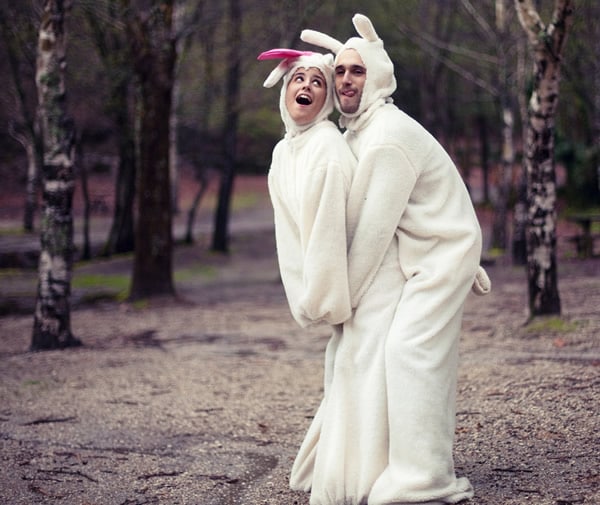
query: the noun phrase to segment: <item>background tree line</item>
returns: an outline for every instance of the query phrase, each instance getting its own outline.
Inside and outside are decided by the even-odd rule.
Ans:
[[[274,47],[301,47],[299,32],[306,27],[321,30],[343,41],[353,34],[350,18],[357,11],[371,17],[395,64],[398,83],[395,102],[424,125],[444,144],[467,180],[475,166],[482,170],[484,183],[480,203],[492,205],[496,215],[492,245],[501,249],[512,247],[523,262],[524,241],[519,221],[510,227],[508,215],[523,198],[526,179],[522,166],[529,94],[535,84],[532,54],[515,6],[521,3],[537,7],[541,19],[549,20],[556,6],[564,1],[467,0],[407,1],[382,0],[367,7],[354,1],[304,0],[267,3],[256,0],[230,0],[220,3],[203,0],[74,0],[63,3],[68,44],[65,76],[68,93],[65,112],[75,125],[76,141],[82,154],[75,168],[76,177],[99,167],[88,161],[98,154],[116,158],[114,221],[104,249],[105,254],[137,250],[131,297],[173,292],[170,261],[170,213],[177,207],[177,168],[183,161],[193,166],[200,184],[198,202],[211,172],[219,173],[219,198],[215,215],[213,249],[228,251],[228,208],[236,172],[267,173],[272,148],[283,132],[278,110],[278,91],[264,90],[261,85],[270,69],[255,60],[259,52]],[[593,0],[575,0],[569,39],[560,58],[563,67],[559,103],[554,124],[556,160],[564,164],[568,182],[562,190],[567,206],[584,208],[599,204],[598,145],[600,130],[600,73],[597,58],[599,4]],[[26,197],[24,228],[32,231],[43,163],[43,145],[38,118],[38,98],[35,79],[38,36],[44,1],[0,2],[2,88],[0,126],[3,157],[0,161],[1,177],[19,177]],[[515,220],[524,212],[512,212]],[[514,231],[509,245],[509,228]]]

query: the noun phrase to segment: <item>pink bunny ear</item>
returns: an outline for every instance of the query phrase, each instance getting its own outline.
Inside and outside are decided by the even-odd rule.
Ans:
[[[260,54],[257,58],[259,60],[276,59],[281,58],[285,59],[292,58],[297,58],[304,55],[308,55],[315,54],[311,51],[301,51],[297,50],[280,48],[276,48],[264,52]]]

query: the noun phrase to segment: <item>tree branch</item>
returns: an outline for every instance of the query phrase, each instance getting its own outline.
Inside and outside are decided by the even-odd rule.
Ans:
[[[540,40],[539,34],[545,32],[546,28],[541,19],[533,3],[533,0],[515,0],[515,5],[519,19],[532,45],[536,48]]]

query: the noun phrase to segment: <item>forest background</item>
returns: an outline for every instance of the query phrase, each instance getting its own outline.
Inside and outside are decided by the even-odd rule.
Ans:
[[[502,109],[500,89],[505,81],[510,89],[509,105],[516,115],[514,137],[517,146],[514,179],[518,180],[523,106],[531,76],[525,37],[512,2],[453,0],[421,1],[417,0],[372,2],[307,0],[272,2],[240,0],[241,38],[239,45],[239,113],[236,172],[262,174],[268,170],[272,148],[283,132],[278,109],[279,89],[265,90],[261,84],[273,64],[255,61],[261,51],[275,47],[310,48],[298,39],[303,27],[320,30],[342,40],[355,35],[350,18],[356,11],[370,16],[394,62],[399,86],[394,96],[395,103],[418,120],[444,144],[467,179],[471,169],[485,169],[489,176],[481,200],[494,202],[502,142]],[[184,34],[178,49],[176,105],[179,163],[199,170],[219,167],[230,56],[227,3],[189,0],[178,4],[185,9],[179,22]],[[79,135],[86,165],[90,171],[114,170],[118,139],[110,93],[114,73],[128,68],[120,60],[119,46],[105,47],[110,34],[113,40],[124,28],[112,10],[118,3],[109,1],[74,1],[67,17],[67,69],[68,109]],[[598,203],[598,139],[600,135],[600,64],[598,57],[600,4],[592,0],[578,0],[564,59],[556,131],[556,159],[566,170],[566,182],[562,187],[569,205],[583,207]],[[35,54],[41,2],[27,1],[14,3],[2,0],[3,36],[0,45],[0,174],[4,182],[15,178],[23,184],[26,177],[25,151],[16,138],[27,118],[33,116],[36,104],[35,81]],[[498,3],[505,4],[505,34],[497,30]],[[552,2],[539,2],[542,18],[553,7]],[[12,62],[7,49],[14,51],[19,61]],[[104,31],[104,43],[97,33]]]
[[[263,90],[261,83],[274,65],[256,61],[257,54],[272,47],[308,48],[298,40],[300,31],[308,27],[326,32],[341,40],[354,35],[351,14],[361,11],[371,18],[395,64],[398,84],[394,103],[421,122],[445,146],[457,164],[477,204],[492,208],[495,216],[491,246],[501,250],[509,249],[510,210],[518,203],[524,181],[521,160],[528,99],[533,84],[531,55],[512,0],[381,1],[367,7],[350,0],[340,2],[286,1],[269,4],[253,0],[232,0],[220,4],[192,0],[175,2],[172,32],[176,54],[172,93],[170,153],[172,200],[178,206],[178,173],[191,170],[200,184],[195,206],[210,179],[220,178],[221,182],[213,248],[227,251],[227,203],[235,174],[267,174],[272,148],[283,133],[278,110],[278,90]],[[68,114],[75,127],[79,155],[76,164],[77,174],[108,173],[115,179],[115,219],[103,253],[110,254],[132,250],[132,225],[137,156],[142,160],[133,140],[140,127],[137,113],[144,84],[144,63],[136,52],[137,27],[147,29],[145,43],[158,45],[153,55],[160,59],[160,30],[155,31],[153,8],[161,9],[160,2],[103,0],[67,2],[66,32],[68,37],[66,82]],[[598,24],[593,22],[600,10],[597,1],[575,1],[575,11],[561,63],[562,76],[555,128],[555,159],[559,168],[559,213],[599,206],[598,141],[600,137],[600,65],[597,60]],[[37,198],[29,189],[35,181],[31,174],[36,158],[36,110],[35,61],[42,2],[21,2],[14,6],[1,1],[2,42],[2,81],[0,124],[2,153],[0,173],[7,185]],[[551,17],[554,2],[535,2],[543,20]],[[35,201],[24,213],[24,228],[32,230]],[[128,200],[129,213],[118,202]]]

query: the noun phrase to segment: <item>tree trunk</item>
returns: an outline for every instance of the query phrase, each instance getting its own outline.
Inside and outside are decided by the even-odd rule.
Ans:
[[[196,214],[199,205],[205,192],[208,187],[208,177],[198,167],[199,175],[198,180],[199,186],[187,215],[187,221],[185,239],[185,244],[191,244],[194,242],[193,233]]]
[[[34,220],[37,207],[38,184],[39,178],[39,166],[41,166],[40,157],[34,144],[35,142],[35,138],[33,142],[29,142],[26,149],[27,155],[27,166],[26,193],[24,213],[23,227],[25,231],[30,232],[34,230]]]
[[[500,176],[497,187],[498,193],[495,209],[493,231],[493,243],[494,247],[504,250],[508,247],[508,234],[507,230],[508,216],[508,204],[512,183],[512,172],[514,160],[514,147],[513,142],[514,120],[512,109],[505,103],[502,107],[502,117],[503,121],[502,136],[502,146],[501,169]]]
[[[528,217],[527,224],[527,266],[529,297],[529,308],[531,316],[560,314],[561,309],[558,286],[556,251],[556,175],[554,157],[554,143],[555,139],[554,124],[559,94],[560,70],[560,60],[565,40],[572,17],[572,0],[556,0],[551,24],[547,28],[539,17],[532,0],[515,0],[520,22],[527,33],[533,51],[534,65],[534,77],[533,90],[529,103],[525,165],[527,184]]]
[[[477,121],[479,137],[480,159],[482,175],[483,193],[483,202],[487,204],[490,200],[489,191],[489,160],[490,156],[488,127],[485,112],[482,110],[477,116]],[[469,163],[467,159],[467,164]]]
[[[181,34],[187,3],[179,2],[174,6],[173,29],[176,38],[175,47],[176,53],[174,75],[172,89],[172,102],[170,116],[170,141],[169,160],[171,187],[171,200],[172,210],[174,214],[178,214],[180,210],[179,204],[180,182],[180,171],[179,140],[178,134],[179,118],[179,110],[181,102],[181,87],[179,83],[179,70],[182,54],[184,50],[184,43],[185,39]]]
[[[88,178],[87,168],[83,162],[83,139],[80,135],[77,140],[75,152],[77,153],[76,159],[79,163],[82,195],[84,208],[83,213],[83,243],[81,259],[86,260],[90,260],[92,255],[91,251],[90,228],[91,202],[90,202]]]
[[[43,204],[41,224],[41,247],[39,263],[39,280],[34,319],[31,350],[61,348],[81,344],[72,334],[70,322],[70,296],[73,244],[72,199],[75,185],[74,170],[74,127],[66,115],[65,69],[66,38],[64,28],[65,5],[62,0],[45,0],[39,34],[36,78],[40,122],[44,145],[43,174]]]
[[[134,300],[154,296],[175,295],[172,271],[172,214],[169,167],[169,131],[173,81],[176,55],[174,41],[172,36],[173,0],[154,1],[157,8],[127,22],[134,60],[134,65],[140,90],[138,151],[139,155],[139,166],[137,196],[137,221],[135,239],[135,251],[133,275],[130,299]]]
[[[508,207],[512,186],[513,163],[515,158],[514,141],[514,121],[513,106],[511,96],[511,86],[508,76],[508,63],[507,50],[512,44],[508,37],[508,30],[506,14],[507,0],[496,0],[495,4],[496,22],[496,28],[498,35],[498,50],[499,90],[502,119],[502,147],[500,173],[498,184],[498,191],[495,209],[492,239],[493,246],[502,250],[506,250],[508,246]]]
[[[224,132],[224,164],[220,182],[218,204],[215,219],[215,225],[212,248],[214,251],[227,253],[229,248],[228,226],[229,222],[229,212],[233,190],[236,164],[237,136],[238,119],[239,115],[240,60],[239,56],[241,47],[241,17],[239,0],[229,0],[230,23],[229,54],[229,66],[227,82],[226,117]]]
[[[135,246],[134,231],[134,210],[136,171],[135,144],[132,126],[129,113],[129,80],[126,80],[113,90],[113,100],[121,105],[114,108],[116,132],[118,140],[119,162],[117,170],[115,185],[115,204],[112,223],[108,238],[103,251],[103,255],[110,255],[133,251]]]
[[[527,222],[527,177],[525,171],[525,167],[523,162],[521,172],[517,184],[516,199],[513,211],[512,250],[512,261],[514,265],[527,265],[527,259],[526,232]],[[520,92],[517,95],[518,107],[521,123],[523,151],[526,145],[527,122],[528,110],[526,97],[524,93],[527,78],[525,69],[526,51],[524,41],[520,40],[517,43],[517,87]]]
[[[27,232],[32,232],[34,228],[34,223],[35,213],[37,209],[37,199],[38,193],[40,168],[43,162],[43,146],[41,146],[41,139],[39,134],[35,134],[32,130],[22,133],[18,133],[12,129],[12,125],[9,125],[9,131],[12,137],[20,143],[26,152],[27,165],[26,182],[25,198],[23,222],[23,229]]]
[[[105,3],[85,5],[82,6],[98,53],[103,64],[103,70],[107,74],[108,88],[107,112],[114,124],[115,136],[117,140],[119,160],[115,179],[113,219],[109,233],[101,254],[105,256],[133,251],[135,246],[134,233],[134,207],[136,170],[135,147],[131,92],[133,73],[129,48],[121,27],[123,23],[119,16],[118,0],[110,0]]]
[[[181,100],[181,89],[176,75],[173,86],[173,91],[172,104],[170,116],[170,140],[169,159],[171,194],[172,213],[179,214],[179,189],[180,183],[179,172],[180,172],[179,161],[178,122],[179,124],[178,110]]]
[[[34,228],[34,219],[37,208],[37,203],[40,173],[43,160],[43,146],[38,123],[34,113],[27,105],[27,94],[23,77],[19,69],[26,58],[27,52],[22,46],[18,37],[15,37],[15,32],[19,31],[19,25],[14,23],[9,17],[11,8],[7,5],[0,8],[0,31],[5,45],[8,64],[16,92],[15,100],[16,110],[10,115],[15,119],[9,122],[9,132],[13,138],[19,142],[25,150],[27,159],[26,183],[23,227],[26,232],[32,232]]]

